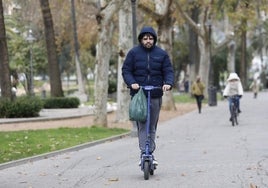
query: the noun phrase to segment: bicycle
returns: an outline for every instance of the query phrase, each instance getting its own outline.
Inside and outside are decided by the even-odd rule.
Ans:
[[[238,113],[239,115],[238,108],[238,104],[239,96],[237,95],[232,95],[234,96],[230,96],[229,99],[230,101],[231,99],[230,105],[231,119],[230,119],[232,123],[232,126],[238,125]]]
[[[141,169],[144,173],[144,179],[147,180],[149,179],[149,175],[154,175],[154,170],[156,169],[156,165],[153,164],[153,160],[154,160],[152,153],[150,151],[151,136],[150,135],[150,108],[151,90],[157,89],[161,89],[161,87],[153,86],[142,86],[143,89],[147,91],[148,91],[147,102],[147,111],[146,128],[146,132],[147,138],[145,144],[145,154],[144,152],[141,156]],[[153,143],[154,144],[153,148],[155,148],[155,144]]]

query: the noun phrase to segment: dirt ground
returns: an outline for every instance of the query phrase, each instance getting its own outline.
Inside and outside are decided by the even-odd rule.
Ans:
[[[94,116],[92,115],[88,115],[90,116],[85,116],[83,117],[66,119],[58,120],[53,120],[33,122],[25,122],[15,123],[1,124],[0,127],[0,131],[9,131],[26,130],[47,129],[51,128],[68,127],[89,127],[95,124],[93,122]],[[196,109],[196,104],[177,104],[176,107],[177,111],[167,111],[161,110],[159,120],[160,123],[178,116],[180,116]],[[122,128],[131,130],[132,126],[132,124],[130,121],[125,123],[121,123],[115,122],[115,118],[116,112],[113,112],[108,114],[108,127],[113,128]]]
[[[176,117],[192,111],[196,109],[196,104],[176,104],[176,111],[169,111],[161,110],[159,118],[159,121],[160,123],[165,121]],[[124,128],[130,129],[132,128],[132,124],[131,122],[125,123],[118,123],[114,122],[115,118],[115,113],[112,114],[108,116],[108,121],[109,127]]]

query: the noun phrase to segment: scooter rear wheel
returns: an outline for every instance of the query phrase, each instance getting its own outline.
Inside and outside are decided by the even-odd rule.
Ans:
[[[144,164],[144,179],[147,180],[149,179],[149,175],[150,169],[149,161],[145,161]]]

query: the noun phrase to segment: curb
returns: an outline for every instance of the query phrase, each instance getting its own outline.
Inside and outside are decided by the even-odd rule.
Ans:
[[[74,115],[70,116],[54,117],[42,117],[30,118],[12,119],[3,120],[1,121],[0,119],[0,125],[3,124],[21,123],[30,122],[48,121],[59,120],[72,119],[84,117],[93,115],[91,114],[85,114],[83,115]]]
[[[24,164],[29,163],[40,160],[45,159],[52,157],[69,152],[77,151],[90,147],[101,144],[106,142],[110,142],[124,138],[128,136],[132,136],[130,132],[123,134],[107,138],[99,140],[92,142],[90,142],[79,145],[64,149],[47,153],[30,157],[13,161],[8,162],[6,163],[0,164],[0,170],[1,170]]]

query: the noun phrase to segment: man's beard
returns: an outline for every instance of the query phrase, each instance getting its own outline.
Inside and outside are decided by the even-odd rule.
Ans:
[[[152,43],[148,42],[142,45],[146,48],[150,48],[154,45]]]

